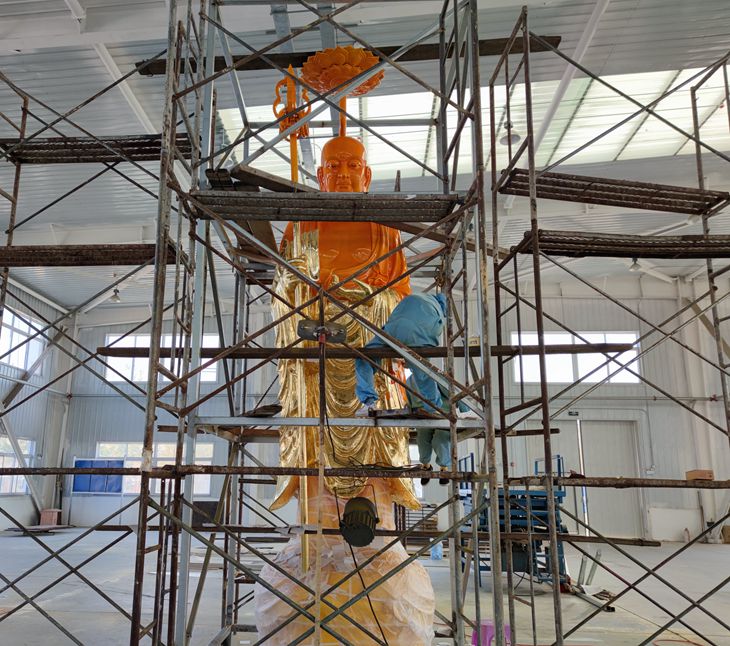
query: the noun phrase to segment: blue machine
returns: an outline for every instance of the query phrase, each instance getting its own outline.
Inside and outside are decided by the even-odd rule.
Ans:
[[[508,506],[511,532],[531,532],[535,534],[548,534],[548,502],[546,491],[539,489],[509,489],[509,504],[505,506],[504,489],[500,487],[498,492],[499,502],[500,531],[506,532],[505,518]],[[548,542],[539,538],[528,543],[512,542],[513,571],[528,573],[538,582],[552,583],[553,577]],[[473,496],[472,483],[460,483],[460,495],[466,514],[470,513],[473,508]],[[556,520],[559,533],[566,533],[567,529],[563,524],[560,516],[559,507],[566,495],[565,488],[554,488],[556,512]],[[565,583],[567,574],[562,541],[558,540],[559,577],[561,583]],[[491,571],[491,560],[489,554],[480,550],[479,559],[480,581],[481,586],[481,572]],[[489,531],[488,507],[478,515],[478,531]],[[459,460],[459,470],[473,470],[475,457],[471,454],[467,457]],[[557,462],[555,471],[558,476],[563,476],[563,456],[556,455],[553,459]],[[544,475],[540,468],[544,460],[536,460],[534,467],[535,475]],[[507,571],[507,552],[503,549],[501,569]],[[466,530],[462,539],[462,546],[470,540],[471,534]],[[485,487],[484,496],[485,501],[488,492]],[[462,556],[462,568],[466,559]],[[466,525],[471,531],[471,524]]]

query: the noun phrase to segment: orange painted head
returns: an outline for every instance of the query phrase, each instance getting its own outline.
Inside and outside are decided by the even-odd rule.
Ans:
[[[321,165],[318,169],[317,173],[320,189],[325,192],[366,192],[371,184],[372,170],[367,166],[365,148],[359,140],[344,136],[338,136],[328,141],[322,149]]]

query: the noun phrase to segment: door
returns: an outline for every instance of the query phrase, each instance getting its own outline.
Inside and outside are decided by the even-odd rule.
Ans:
[[[581,421],[580,426],[584,470],[582,472],[588,477],[638,477],[638,446],[635,422],[621,421]],[[588,524],[606,536],[640,538],[644,535],[641,517],[641,508],[638,488],[622,489],[587,487]]]
[[[553,471],[558,472],[557,457],[560,456],[564,476],[568,476],[571,470],[581,473],[581,468],[578,435],[578,424],[573,421],[565,421],[551,422],[551,428],[559,428],[559,433],[551,435],[551,448],[554,459],[553,466]],[[525,475],[533,475],[535,471],[535,463],[537,460],[538,472],[543,473],[545,468],[544,461],[544,442],[540,435],[527,438],[527,470]],[[561,504],[571,513],[583,520],[583,513],[580,507],[580,489],[573,487],[566,487],[566,496]],[[577,523],[563,514],[562,521],[570,533],[579,533]],[[539,423],[532,423],[531,428],[539,428]]]

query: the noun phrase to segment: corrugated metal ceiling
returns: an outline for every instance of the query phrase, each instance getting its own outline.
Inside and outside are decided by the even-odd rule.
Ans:
[[[705,66],[730,49],[730,4],[725,0],[613,0],[609,5],[583,62],[586,67],[603,75],[624,75],[627,89],[644,102],[655,98],[659,87],[684,70]],[[38,48],[0,56],[0,70],[20,86],[61,113],[100,90],[113,79],[92,46],[81,43],[87,27],[80,23],[78,44],[70,37],[64,47]],[[110,226],[151,227],[157,208],[154,199],[113,174],[108,173],[70,198],[36,217],[26,228],[22,238],[27,245],[35,236],[45,241],[52,226],[70,231],[97,228],[102,239]],[[544,141],[545,161],[584,141],[586,133],[616,120],[623,112],[607,100],[603,89],[577,76]],[[111,0],[82,0],[89,26],[112,20],[118,11],[137,16],[140,25],[139,40],[130,36],[129,22],[125,22],[125,41],[108,36],[107,49],[122,73],[165,48],[164,28],[155,39],[145,24],[146,11],[162,7],[164,2],[115,2]],[[397,3],[407,15],[396,19],[379,4],[365,3],[341,16],[343,23],[374,45],[396,45],[408,41],[434,18],[420,3]],[[595,4],[592,0],[569,0],[530,3],[531,28],[537,33],[563,36],[561,50],[572,53]],[[99,167],[82,165],[74,167],[27,167],[23,170],[21,217],[36,210],[97,171]],[[631,127],[618,131],[613,138],[575,161],[585,163],[607,160],[617,151],[621,160],[689,151],[685,142],[648,122],[638,131],[631,146],[621,152],[620,144],[632,133]],[[66,304],[80,302],[114,272],[101,270],[94,274],[31,269],[12,272],[31,287]],[[140,122],[116,87],[74,115],[73,120],[97,135],[142,133]],[[553,215],[549,208],[546,220],[551,228],[587,228],[598,231],[643,232],[682,220],[665,215],[624,213],[612,210],[599,217],[576,214]],[[50,20],[69,11],[64,0],[38,0],[21,2],[0,2],[0,16],[9,22]],[[554,56],[541,53],[532,59],[536,110],[547,107],[566,64]],[[517,2],[480,3],[480,37],[505,37],[511,30],[519,10]],[[129,87],[154,125],[160,122],[163,94],[163,77],[131,76]],[[279,73],[256,72],[239,75],[249,105],[267,111]],[[371,117],[376,110],[379,96],[419,92],[423,89],[393,70],[389,72],[380,88],[372,96]],[[719,142],[723,150],[730,150],[725,111],[717,110],[709,117],[703,134]],[[236,31],[256,48],[272,40],[273,20],[268,30]],[[420,157],[426,152],[421,132],[402,132],[402,143]],[[300,51],[315,50],[322,45],[318,31],[297,37],[293,46]],[[431,63],[412,63],[408,67],[435,85],[439,74]],[[18,116],[17,100],[0,87],[0,110],[12,117]],[[218,83],[218,105],[222,110],[236,107],[228,83]],[[141,284],[125,289],[130,301],[149,302],[149,286]],[[246,8],[223,7],[225,23],[241,24]],[[525,221],[517,218],[505,228],[508,239],[520,239]],[[138,170],[131,170],[130,176],[156,193],[156,182]],[[686,105],[668,105],[663,109],[687,122]],[[293,26],[308,20],[297,6],[290,5]],[[10,168],[0,164],[0,185],[8,186]],[[482,58],[482,77],[488,78],[494,58]],[[383,162],[383,177],[394,175],[397,164]],[[381,145],[371,140],[371,159],[382,157]],[[717,91],[706,99],[707,113],[719,102]],[[644,173],[656,182],[658,167],[646,167]],[[634,74],[655,73],[651,86]],[[72,136],[80,133],[65,123],[58,130]],[[585,105],[562,135],[581,99]],[[608,272],[622,269],[607,260],[603,269]],[[0,35],[12,42],[13,33],[5,33],[0,19]],[[40,108],[37,114],[47,120],[52,114]],[[246,53],[242,46],[233,44],[234,53]],[[410,104],[405,113],[423,112]],[[722,228],[730,228],[726,221],[717,219]],[[658,139],[665,147],[657,153]],[[679,272],[683,263],[673,263]],[[147,166],[156,173],[155,163]]]

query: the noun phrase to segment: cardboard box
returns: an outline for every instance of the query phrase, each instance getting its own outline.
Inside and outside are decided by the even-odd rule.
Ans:
[[[722,541],[724,544],[730,544],[730,525],[725,525],[722,529],[721,531]]]
[[[697,469],[686,472],[686,480],[714,480],[714,474],[713,470],[707,469]]]
[[[60,524],[61,513],[61,509],[45,509],[41,511],[39,525],[46,526],[52,526]]]

